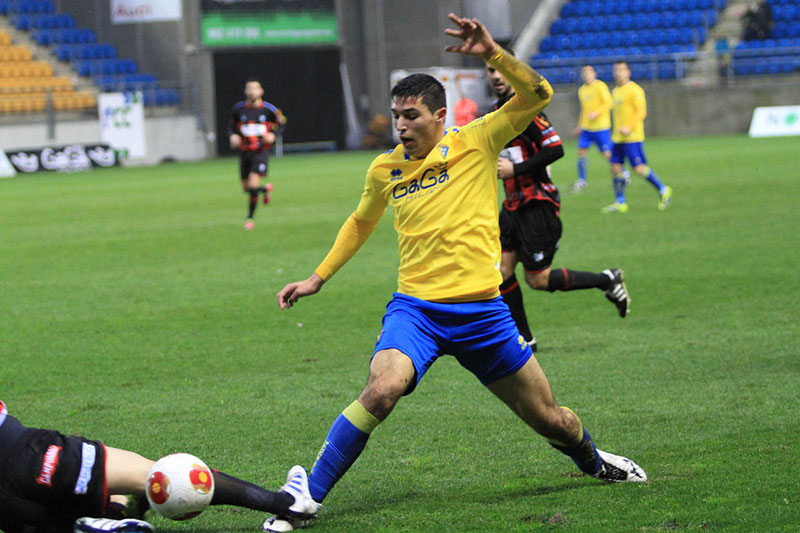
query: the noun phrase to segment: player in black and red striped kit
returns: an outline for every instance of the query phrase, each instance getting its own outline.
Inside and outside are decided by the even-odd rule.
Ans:
[[[243,191],[249,195],[248,214],[244,228],[249,230],[254,228],[253,218],[258,202],[258,194],[263,192],[263,201],[266,205],[271,199],[272,184],[261,185],[261,179],[268,175],[268,153],[276,139],[276,131],[287,122],[281,110],[270,103],[263,100],[264,91],[261,82],[255,78],[251,78],[246,81],[245,90],[245,100],[239,102],[233,106],[228,129],[228,137],[231,148],[240,152],[240,174]]]
[[[525,272],[525,280],[534,290],[567,291],[579,289],[600,288],[617,309],[623,319],[629,311],[630,300],[624,281],[623,272],[619,269],[607,269],[600,273],[550,268],[563,231],[560,216],[560,193],[551,180],[548,165],[564,156],[564,152],[560,137],[544,113],[539,113],[525,131],[507,144],[498,161],[498,178],[503,181],[506,197],[500,215],[500,236],[502,251],[500,269],[504,280],[500,288],[501,294],[509,307],[519,331],[535,351],[536,345],[524,308],[521,289],[514,271],[517,263],[522,261]],[[514,95],[513,90],[502,74],[491,67],[486,67],[486,74],[493,92],[498,98],[495,109],[501,106]]]
[[[136,453],[107,446],[102,442],[73,435],[67,436],[53,430],[26,427],[9,413],[4,403],[0,400],[0,531],[7,533],[153,533],[154,527],[142,520],[123,517],[130,511],[125,507],[128,498],[122,495],[144,496],[146,479],[154,462]],[[315,515],[318,506],[310,496],[305,470],[298,466],[291,469],[287,483],[276,493],[213,469],[214,489],[211,505],[233,505],[271,513],[287,514],[306,519]]]

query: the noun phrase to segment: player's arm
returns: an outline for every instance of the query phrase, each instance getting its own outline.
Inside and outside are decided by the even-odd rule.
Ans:
[[[325,258],[310,277],[304,280],[288,284],[276,295],[280,309],[285,309],[292,306],[300,297],[316,294],[321,289],[323,284],[351,259],[369,237],[386,209],[386,201],[378,195],[373,193],[368,177],[367,184],[356,211],[351,214],[342,226],[331,249]]]
[[[607,85],[606,86],[604,82],[600,87],[601,105],[599,110],[599,114],[602,114],[610,112],[613,106],[613,100],[610,92]]]
[[[238,115],[238,111],[236,107],[234,107],[229,120],[227,133],[230,147],[234,150],[239,148],[241,144],[241,137],[238,132],[238,126],[239,120]]]
[[[525,174],[530,173],[539,169],[547,166],[564,156],[564,149],[559,137],[555,134],[555,139],[546,146],[540,145],[540,150],[533,157],[513,165],[513,169],[514,175]]]

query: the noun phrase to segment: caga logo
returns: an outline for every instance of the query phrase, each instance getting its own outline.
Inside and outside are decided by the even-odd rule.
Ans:
[[[393,188],[392,195],[395,200],[399,200],[403,198],[414,199],[431,193],[448,182],[450,177],[447,170],[447,163],[441,163],[425,170],[419,179],[413,179],[406,184],[400,183]]]

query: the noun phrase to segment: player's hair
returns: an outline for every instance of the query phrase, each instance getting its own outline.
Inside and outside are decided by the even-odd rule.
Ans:
[[[591,64],[585,63],[581,65],[581,68],[585,68],[588,67],[592,69],[592,70],[596,72],[596,68]]]
[[[417,73],[405,77],[398,82],[391,90],[391,99],[399,98],[400,99],[422,97],[422,103],[433,113],[441,108],[446,107],[446,99],[445,90],[442,84],[435,78],[427,74]]]
[[[628,62],[627,61],[623,59],[619,59],[614,62],[614,65],[619,64],[624,64],[630,71],[630,66]]]
[[[245,81],[245,85],[248,83],[252,82],[256,82],[260,84],[262,87],[263,89],[263,83],[262,83],[260,78],[256,77],[248,77]]]

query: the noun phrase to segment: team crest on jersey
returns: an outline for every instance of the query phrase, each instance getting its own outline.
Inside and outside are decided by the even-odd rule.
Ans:
[[[402,171],[401,169],[397,168],[391,170],[391,176],[390,181],[397,181],[402,179],[403,178]]]
[[[265,122],[266,120],[266,116],[264,115],[259,115],[259,122]]]
[[[439,148],[443,158],[446,158],[447,154],[449,150],[449,146],[440,146]]]

